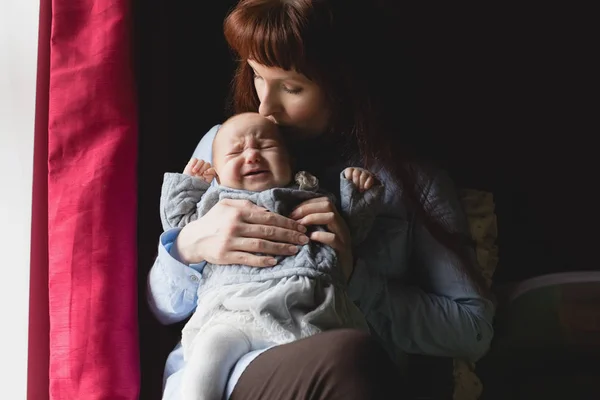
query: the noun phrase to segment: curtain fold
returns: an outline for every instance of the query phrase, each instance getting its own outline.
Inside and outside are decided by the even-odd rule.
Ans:
[[[48,152],[48,121],[49,85],[50,41],[51,19],[51,0],[40,0],[37,65],[35,122],[34,139],[34,157],[33,174],[30,273],[27,381],[27,400],[49,400],[49,381],[48,377],[49,363],[49,323],[48,290],[48,176],[47,156]]]
[[[137,190],[137,116],[131,50],[131,3],[125,0],[52,0],[51,7],[47,159],[48,175],[48,296],[49,318],[49,393],[52,400],[137,399],[139,391],[139,360],[137,318],[137,271],[136,238]]]

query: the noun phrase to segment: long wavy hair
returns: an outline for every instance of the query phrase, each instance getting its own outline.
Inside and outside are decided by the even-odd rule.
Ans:
[[[326,95],[332,114],[329,131],[341,136],[348,149],[367,169],[377,163],[385,168],[403,188],[404,198],[423,221],[431,234],[461,259],[467,274],[479,288],[480,293],[487,294],[487,288],[470,252],[466,251],[465,237],[449,229],[448,225],[435,216],[434,205],[428,203],[427,188],[422,187],[414,165],[428,163],[426,150],[420,154],[419,137],[410,121],[414,112],[414,102],[409,60],[404,59],[396,21],[378,5],[382,2],[353,0],[241,0],[229,13],[224,22],[225,39],[239,62],[232,82],[231,112],[258,111],[260,102],[254,87],[254,73],[246,60],[251,59],[262,65],[300,72],[320,86]]]

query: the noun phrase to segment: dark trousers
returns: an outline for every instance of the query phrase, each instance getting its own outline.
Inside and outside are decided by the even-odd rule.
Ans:
[[[250,364],[241,376],[231,396],[230,400],[359,400],[398,399],[402,397],[401,375],[382,347],[368,335],[360,331],[343,329],[326,332],[288,344],[278,346],[263,353]]]

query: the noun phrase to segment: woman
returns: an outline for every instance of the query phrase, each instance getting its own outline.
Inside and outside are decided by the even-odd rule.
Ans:
[[[324,197],[303,203],[287,219],[241,201],[222,201],[206,215],[182,229],[167,230],[160,238],[159,254],[149,276],[149,299],[156,316],[165,324],[185,320],[194,310],[198,285],[202,284],[202,263],[226,264],[239,263],[259,268],[268,266],[269,256],[289,254],[289,245],[301,243],[305,225],[326,225],[329,232],[314,233],[309,238],[335,248],[348,284],[349,295],[364,313],[371,328],[371,336],[345,330],[325,332],[299,341],[243,356],[231,373],[226,395],[231,399],[379,399],[391,391],[402,393],[398,381],[408,353],[479,359],[487,350],[492,337],[493,306],[476,271],[466,220],[451,181],[441,172],[416,157],[415,137],[406,127],[408,109],[404,107],[405,85],[398,65],[383,62],[390,49],[384,49],[388,25],[381,20],[381,13],[369,1],[347,0],[242,0],[224,20],[225,38],[240,59],[232,91],[234,112],[257,111],[280,125],[290,143],[299,169],[307,169],[319,177],[325,189],[334,190],[339,171],[351,162],[359,162],[379,176],[386,186],[385,205],[364,245],[352,249],[348,229],[333,203]],[[185,366],[178,346],[167,360],[164,399],[180,398],[179,380]],[[216,126],[201,141],[193,156],[209,160]]]

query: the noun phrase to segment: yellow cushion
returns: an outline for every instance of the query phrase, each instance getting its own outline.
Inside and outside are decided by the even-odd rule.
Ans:
[[[460,192],[461,201],[467,217],[472,238],[475,243],[478,266],[487,284],[491,286],[493,275],[498,263],[498,248],[496,244],[497,234],[497,220],[495,212],[495,205],[492,193],[473,189],[465,189]],[[476,400],[480,398],[483,388],[480,380],[475,373],[475,364],[461,359],[454,359],[454,387],[453,400]]]

